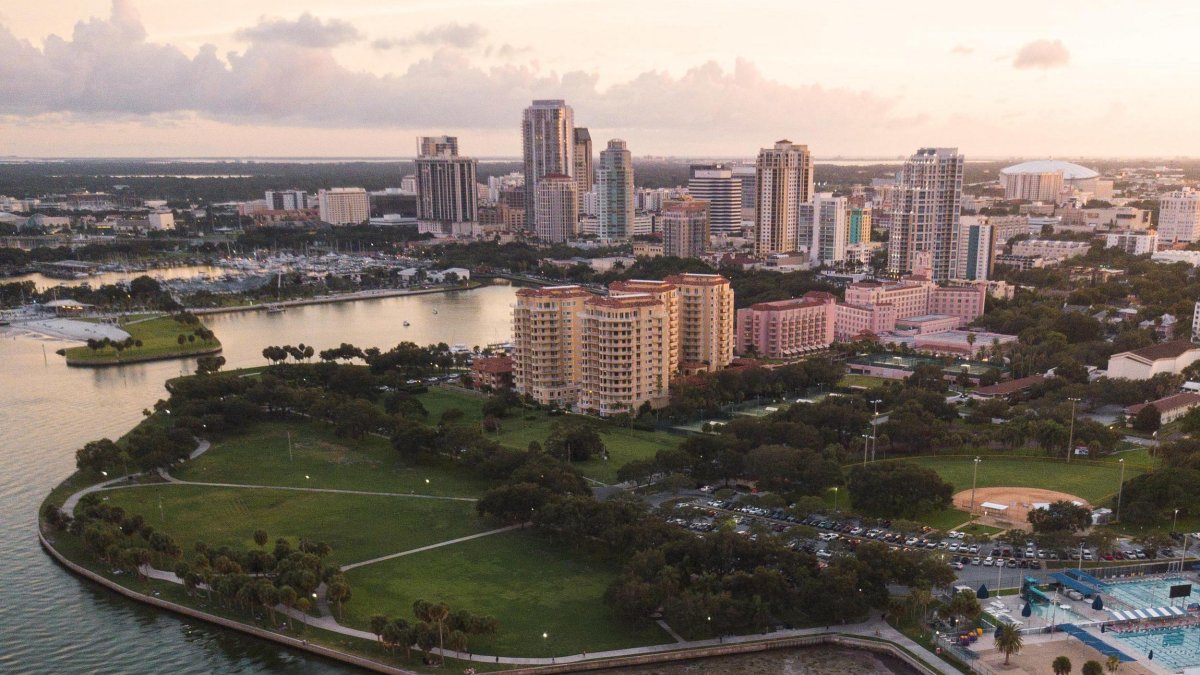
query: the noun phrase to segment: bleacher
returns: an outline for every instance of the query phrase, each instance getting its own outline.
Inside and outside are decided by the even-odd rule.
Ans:
[[[1086,596],[1090,596],[1099,593],[1099,589],[1061,572],[1050,573],[1050,577],[1064,586],[1080,592]]]
[[[1115,655],[1124,663],[1137,661],[1123,652],[1084,630],[1073,624],[1061,624],[1058,628],[1089,646],[1100,652],[1105,656]]]

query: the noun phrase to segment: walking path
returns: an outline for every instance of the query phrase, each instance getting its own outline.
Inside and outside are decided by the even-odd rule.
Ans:
[[[159,475],[169,483],[184,485],[209,487],[287,491],[372,496],[378,496],[453,501],[476,502],[478,498],[433,495],[410,493],[378,492],[329,488],[315,488],[291,486],[282,486],[226,483],[186,481],[175,478],[161,469]]]
[[[664,620],[660,619],[656,621],[658,626],[678,643],[684,643],[687,641],[671,628]]]
[[[463,542],[509,531],[523,527],[522,525],[514,525],[462,537],[426,546],[391,554],[343,566],[339,569],[344,572],[360,567],[397,558]]]

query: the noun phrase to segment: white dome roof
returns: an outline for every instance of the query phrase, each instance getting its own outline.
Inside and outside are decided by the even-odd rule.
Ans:
[[[1074,163],[1058,160],[1033,160],[1006,167],[1000,173],[1006,175],[1013,175],[1025,173],[1043,173],[1061,171],[1065,180],[1075,180],[1095,178],[1099,176],[1098,172]]]

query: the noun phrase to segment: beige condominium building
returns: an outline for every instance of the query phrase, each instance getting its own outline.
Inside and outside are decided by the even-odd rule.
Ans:
[[[582,327],[579,319],[584,309],[584,302],[593,295],[578,285],[522,289],[518,291],[513,317],[513,370],[515,391],[522,395],[528,394],[541,404],[568,407],[577,402],[581,377],[582,349]]]
[[[716,274],[681,274],[667,277],[665,281],[677,287],[679,294],[679,319],[680,365],[682,372],[689,373],[720,370],[730,364],[733,358],[735,335],[734,293],[728,279]]]
[[[582,344],[582,379],[578,402],[580,411],[605,416],[623,413],[635,413],[644,403],[656,408],[664,406],[669,402],[670,359],[670,318],[667,309],[658,297],[650,294],[630,294],[605,297],[593,297],[586,300],[584,312],[580,316],[583,331]]]
[[[680,327],[679,316],[679,291],[677,286],[666,281],[650,280],[628,280],[612,282],[609,287],[610,297],[616,297],[634,294],[647,294],[655,298],[662,303],[667,311],[669,320],[668,344],[669,354],[669,372],[674,373],[679,372],[681,356],[679,334]]]

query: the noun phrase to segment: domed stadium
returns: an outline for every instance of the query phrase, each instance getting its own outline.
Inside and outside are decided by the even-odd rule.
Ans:
[[[1068,187],[1081,192],[1095,192],[1099,175],[1097,171],[1074,163],[1058,160],[1033,160],[1006,167],[1000,171],[1000,181],[1005,190],[1006,200],[1054,201],[1062,190]]]

